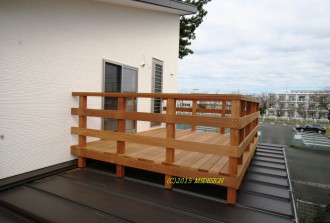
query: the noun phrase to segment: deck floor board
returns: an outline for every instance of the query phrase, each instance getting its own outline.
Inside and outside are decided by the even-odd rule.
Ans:
[[[198,152],[188,152],[187,154],[179,159],[173,163],[173,165],[178,166],[179,166],[194,156],[198,154]]]
[[[198,171],[217,173],[228,174],[228,156],[215,155],[211,154],[197,152],[193,152],[177,149],[175,149],[175,156],[172,165],[187,168]],[[144,145],[135,143],[127,143],[126,141],[124,157],[136,159],[142,161],[146,161],[158,163],[163,163],[165,160],[165,148],[161,147]],[[176,139],[187,141],[198,142],[219,145],[229,145],[229,135],[220,134],[220,133],[183,130],[176,130]],[[89,142],[85,148],[89,150],[92,150],[106,154],[116,154],[117,148],[117,143],[113,140],[101,140]],[[160,128],[142,132],[136,134],[143,136],[147,136],[165,138],[166,136],[166,129],[162,128]]]
[[[229,160],[230,159],[226,156],[223,156],[209,171],[211,173],[219,174],[221,169],[222,169]]]
[[[205,163],[214,156],[211,154],[206,154],[206,155],[196,162],[190,166],[188,167],[192,169],[197,169]]]
[[[214,155],[210,158],[212,159],[210,159],[200,167],[199,166],[198,170],[204,172],[209,172],[209,170],[223,157],[220,155]]]
[[[207,154],[203,153],[198,153],[196,154],[189,159],[184,162],[179,166],[183,167],[188,167],[192,165]]]

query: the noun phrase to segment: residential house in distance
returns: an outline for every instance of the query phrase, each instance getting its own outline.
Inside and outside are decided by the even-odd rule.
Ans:
[[[317,107],[317,102],[315,102],[314,98],[316,94],[324,94],[323,92],[310,90],[293,90],[289,93],[274,93],[277,100],[276,101],[275,105],[267,109],[266,116],[277,116],[291,118],[308,118],[315,119],[313,118],[322,119],[327,119],[327,111],[318,111],[316,107]]]
[[[196,13],[196,7],[176,1],[133,0],[46,0],[2,0],[0,4],[0,73],[1,77],[0,88],[0,146],[0,179],[9,177],[75,159],[70,153],[70,145],[75,144],[78,138],[70,135],[70,127],[77,125],[78,119],[71,116],[70,109],[78,104],[77,98],[71,96],[73,91],[98,92],[177,92],[178,57],[179,43],[179,16]],[[127,100],[127,110],[145,112],[160,112],[161,105],[158,99],[142,99],[137,102]],[[112,99],[91,98],[88,102],[88,108],[105,109],[117,108],[116,101]],[[109,119],[102,120],[90,118],[88,126],[112,130],[117,130],[116,121]],[[126,127],[128,132],[140,132],[154,127],[148,122],[127,121]]]

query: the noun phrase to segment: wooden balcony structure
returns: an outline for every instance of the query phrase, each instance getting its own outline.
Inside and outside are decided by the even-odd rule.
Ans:
[[[257,100],[245,96],[232,94],[228,95],[212,94],[182,94],[138,93],[107,93],[85,92],[73,92],[71,95],[79,97],[79,108],[71,108],[71,114],[79,116],[79,127],[71,127],[71,133],[79,136],[78,144],[71,146],[71,154],[78,156],[78,167],[85,167],[87,158],[113,163],[117,165],[116,173],[118,177],[123,177],[125,173],[125,166],[161,173],[165,175],[165,188],[169,189],[173,187],[172,176],[184,178],[218,178],[223,180],[215,184],[227,187],[227,203],[236,204],[236,191],[239,187],[255,151],[258,140],[258,130],[259,104]],[[134,99],[143,98],[160,98],[167,103],[162,114],[126,111],[126,98]],[[133,120],[166,123],[166,128],[158,128],[134,134],[125,132],[125,126],[126,120]],[[92,129],[87,129],[87,117],[96,117],[117,119],[118,132]],[[118,99],[118,110],[87,109],[87,97],[109,97]],[[219,128],[219,132],[206,132],[196,131],[196,126],[206,126]],[[190,108],[177,107],[179,100],[192,102]],[[176,124],[182,124],[191,125],[191,130],[182,130],[176,129]],[[208,104],[217,103],[218,108],[210,108],[210,106],[197,106],[201,103]],[[101,138],[97,141],[87,142],[86,136]],[[229,133],[225,134],[225,129],[230,129]]]

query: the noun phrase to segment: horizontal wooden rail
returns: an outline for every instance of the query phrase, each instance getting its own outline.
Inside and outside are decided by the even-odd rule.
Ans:
[[[109,118],[120,119],[145,121],[158,122],[168,123],[183,124],[201,126],[219,127],[234,128],[240,128],[240,119],[238,118],[210,117],[202,116],[194,116],[194,119],[190,116],[179,115],[159,114],[154,113],[138,112],[132,112],[112,110],[107,110],[89,109],[83,110],[76,108],[71,108],[71,115],[87,116]]]
[[[258,100],[247,96],[236,94],[188,94],[166,93],[114,93],[92,92],[74,92],[73,91],[72,96],[92,96],[105,97],[122,98],[120,97],[127,98],[153,98],[170,99],[170,98],[178,100],[186,100],[209,101],[219,101],[228,100],[226,101],[235,100],[242,100],[250,102],[254,102],[258,103]]]
[[[254,113],[253,113],[244,117],[240,118],[239,124],[240,128],[243,128],[249,124],[253,121],[254,121],[260,116],[260,112],[259,111]]]
[[[217,114],[221,114],[222,110],[220,109],[209,109],[201,108],[197,108],[196,111],[196,113],[204,113]],[[183,112],[192,112],[192,108],[176,107],[176,111]],[[225,114],[231,114],[231,111],[229,110],[225,110]],[[166,107],[163,107],[163,110],[166,111]]]
[[[256,126],[243,141],[239,146],[238,155],[241,156],[241,153],[242,155],[245,149],[251,142],[257,133],[259,128],[257,127],[259,126]]]
[[[83,136],[97,137],[98,138],[113,140],[122,141],[133,143],[143,144],[147,145],[172,148],[180,149],[195,152],[207,153],[219,155],[225,155],[233,157],[238,157],[238,147],[232,146],[219,145],[204,143],[194,142],[174,139],[153,137],[137,135],[133,134],[123,133],[108,131],[88,129],[75,127],[71,127],[71,133]]]

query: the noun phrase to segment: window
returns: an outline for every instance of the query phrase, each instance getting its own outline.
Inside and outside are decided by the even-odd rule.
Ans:
[[[160,93],[162,92],[163,78],[163,62],[159,60],[155,59],[153,59],[153,65],[152,88],[152,93]],[[152,99],[152,112],[155,113],[161,113],[162,111],[162,99],[160,98],[156,98]],[[159,123],[151,122],[151,126],[158,126],[162,123]]]
[[[137,92],[137,69],[121,64],[108,61],[104,61],[104,92]],[[104,98],[104,110],[117,110],[118,107],[117,98]],[[103,129],[111,131],[117,131],[117,120],[115,119],[104,118],[103,125]],[[126,99],[126,111],[136,111],[136,101],[133,99]],[[136,122],[132,120],[126,120],[126,132],[136,132]]]
[[[289,96],[289,101],[295,101],[295,97],[293,96]]]

